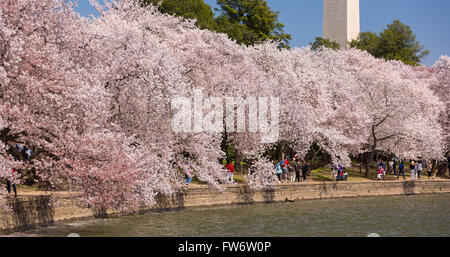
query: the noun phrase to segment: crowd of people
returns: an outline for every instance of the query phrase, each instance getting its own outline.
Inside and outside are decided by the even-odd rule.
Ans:
[[[278,183],[283,183],[306,182],[309,169],[308,163],[296,155],[292,158],[286,157],[275,162],[275,174],[278,179]],[[376,180],[385,180],[388,171],[389,172],[398,179],[401,175],[406,180],[404,160],[399,160],[394,158],[386,164],[383,159],[380,159],[377,164],[377,173]],[[433,173],[431,161],[419,160],[409,160],[409,169],[411,176],[411,180],[421,180],[422,171],[426,170],[428,179],[435,179],[436,172]],[[345,167],[341,164],[330,161],[330,170],[334,181],[347,181],[348,177]],[[13,168],[10,175],[6,180],[6,188],[9,194],[10,193],[12,188],[16,197],[17,195],[17,190],[16,185],[17,173]],[[231,184],[235,183],[233,176],[235,171],[234,165],[231,160],[228,160],[226,167],[226,183]],[[32,150],[20,144],[16,144],[16,149],[25,160],[29,160],[33,154]],[[186,166],[189,167],[184,170],[184,180],[186,185],[188,185],[192,182],[193,176],[193,168],[190,164]],[[249,176],[253,175],[255,171],[253,167],[249,167]],[[16,156],[13,157],[17,160]]]
[[[17,161],[21,159],[27,161],[32,157],[34,153],[31,149],[26,146],[22,144],[19,143],[15,145],[15,149],[17,152],[13,154],[13,157],[15,161]],[[13,168],[12,168],[10,173],[9,174],[6,178],[6,187],[8,194],[11,194],[11,188],[14,192],[14,197],[17,197],[17,189],[16,185],[18,178],[19,180],[20,174]]]
[[[306,182],[309,169],[308,163],[306,161],[302,160],[296,156],[292,158],[286,157],[275,162],[275,174],[278,179],[278,183]],[[234,184],[235,182],[234,178],[235,168],[232,161],[228,159],[226,169],[227,170],[225,184]],[[193,176],[193,170],[192,166],[187,165],[190,167],[184,170],[184,180],[186,185],[189,185],[191,183]],[[248,170],[248,176],[254,175],[256,171],[255,171],[254,167],[250,165],[250,167]]]
[[[278,183],[283,183],[306,182],[309,170],[308,163],[295,155],[293,158],[287,156],[274,162],[275,168],[275,174],[278,180]],[[386,163],[381,158],[377,164],[377,173],[376,180],[385,180],[389,173],[398,179],[401,175],[406,180],[405,169],[405,161],[394,158]],[[409,160],[409,170],[411,174],[411,180],[421,180],[422,170],[426,170],[429,179],[434,179],[436,175],[436,171],[433,175],[432,168],[432,164],[430,161],[418,160]],[[347,181],[349,175],[345,168],[342,164],[330,162],[330,170],[334,181]],[[233,176],[235,171],[235,167],[230,159],[226,166],[226,183],[231,184],[235,183]],[[192,182],[192,167],[191,167],[185,171],[185,180],[187,186]],[[255,173],[255,171],[251,166],[248,173],[249,177]]]
[[[307,182],[307,175],[309,167],[306,161],[301,159],[295,156],[291,159],[288,157],[278,160],[275,165],[275,172],[278,179],[278,183],[284,183],[303,182]]]
[[[405,171],[405,167],[404,160],[399,160],[394,158],[388,162],[388,167],[386,170],[386,164],[382,159],[378,161],[377,166],[377,180],[384,180],[386,177],[386,171],[391,173],[394,177],[397,176],[397,180],[401,176],[406,180]],[[421,175],[423,170],[426,170],[428,180],[435,179],[436,172],[433,174],[432,164],[431,161],[423,160],[415,160],[411,159],[409,162],[409,170],[411,175],[411,180],[421,180]],[[398,173],[397,170],[397,162],[398,164]]]
[[[345,167],[341,164],[340,163],[334,164],[331,160],[330,163],[330,168],[332,176],[334,181],[347,181],[348,177],[348,173],[346,172]]]
[[[296,155],[291,159],[288,155],[284,158],[274,162],[275,166],[275,174],[277,177],[279,183],[283,183],[306,182],[309,169],[308,163]],[[398,179],[401,175],[406,180],[405,169],[405,160],[394,158],[386,163],[381,158],[377,164],[377,173],[376,180],[385,180],[388,172],[389,173]],[[428,180],[436,178],[436,172],[433,173],[431,161],[421,160],[409,160],[409,168],[411,180],[421,180],[422,172],[424,169],[427,173]],[[330,161],[330,170],[334,181],[347,181],[348,177],[345,167],[341,164]],[[8,193],[11,193],[12,188],[16,197],[17,195],[16,180],[18,175],[13,168],[10,175],[6,180],[6,186]],[[32,150],[21,144],[17,144],[16,149],[18,153],[23,159],[28,160],[34,154]],[[228,160],[226,167],[226,183],[231,184],[235,183],[233,176],[235,171],[234,165],[231,160]],[[186,166],[189,167],[184,170],[184,180],[186,185],[188,185],[192,182],[193,176],[193,168],[190,164]],[[249,176],[253,175],[255,171],[253,167],[249,167]],[[18,157],[14,155],[14,159],[18,160]]]

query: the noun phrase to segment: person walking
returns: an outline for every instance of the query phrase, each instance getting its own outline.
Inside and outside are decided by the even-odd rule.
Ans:
[[[226,182],[228,183],[230,180],[232,185],[234,182],[233,175],[234,171],[234,167],[231,160],[228,162],[227,169],[227,175]]]
[[[419,161],[416,165],[415,167],[416,173],[418,180],[422,179],[421,178],[421,173],[423,168],[422,161]]]
[[[282,169],[283,173],[282,174],[282,179],[285,181],[283,182],[287,182],[288,178],[288,172],[289,162],[286,156],[285,159],[282,161],[281,166],[282,164]]]
[[[397,166],[396,160],[394,157],[392,160],[392,165],[394,176],[398,175],[396,173],[396,164]]]
[[[406,180],[404,170],[404,165],[402,160],[399,164],[399,172],[397,176],[397,180],[402,173],[402,175],[404,180],[405,178]]]
[[[307,179],[308,165],[306,161],[303,161],[302,170],[303,182],[306,182]]]
[[[7,186],[7,190],[10,195],[11,191],[11,187],[13,188],[14,192],[14,196],[17,197],[17,193],[16,184],[17,175],[14,169],[12,169],[12,171],[8,178],[6,180]]]
[[[279,160],[275,166],[276,172],[276,174],[278,178],[278,183],[281,183],[281,177],[282,173],[281,162],[283,161]]]
[[[415,180],[416,176],[416,171],[415,166],[416,164],[414,160],[410,160],[410,166],[411,180]]]
[[[302,169],[300,159],[297,158],[296,162],[295,169],[296,182],[301,182],[301,167]]]
[[[292,164],[290,164],[288,168],[289,170],[289,182],[293,183],[294,181],[295,183],[296,168],[295,168],[297,164],[293,159]]]
[[[185,172],[185,179],[186,185],[189,185],[191,183],[192,179],[192,173],[191,168],[192,170],[192,166],[188,166],[190,167],[186,169]]]
[[[429,181],[432,177],[432,165],[431,161],[426,161],[425,164],[426,162],[426,167],[425,167],[427,170],[428,179]]]

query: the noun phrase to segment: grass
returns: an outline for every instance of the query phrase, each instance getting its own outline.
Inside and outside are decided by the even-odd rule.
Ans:
[[[374,162],[374,167],[370,171],[369,178],[365,178],[365,168],[364,166],[360,174],[359,162],[354,162],[351,167],[346,168],[346,172],[349,174],[348,181],[352,181],[356,182],[361,181],[371,181],[375,180],[377,173]],[[326,164],[325,166],[312,170],[308,181],[333,181],[329,167]],[[239,173],[235,172],[233,177],[236,183],[241,184],[247,182],[245,177],[246,173]],[[397,180],[397,176],[389,175],[384,180]],[[192,182],[194,184],[204,184],[203,182],[199,181],[194,178]],[[405,176],[410,177],[410,172],[405,170]],[[226,174],[223,175],[226,176]]]
[[[375,162],[370,170],[369,178],[365,178],[365,168],[364,166],[360,174],[359,162],[353,162],[351,167],[346,168],[346,172],[349,174],[348,181],[358,182],[359,181],[371,181],[375,180],[377,174]],[[309,181],[333,181],[332,178],[329,166],[325,164],[325,166],[312,170],[309,177]],[[234,172],[233,178],[236,184],[243,184],[247,181],[245,177],[248,173],[242,173]],[[31,186],[21,185],[17,186],[18,191],[39,191],[36,185]],[[405,163],[405,177],[410,180],[409,163]],[[397,180],[397,176],[389,174],[385,178],[385,180],[390,181]],[[191,183],[199,185],[207,183],[201,181],[194,177]],[[424,181],[427,179],[427,172],[424,170],[421,177]],[[226,177],[226,173],[224,173],[224,177]],[[397,170],[398,173],[398,167]]]
[[[17,190],[20,191],[39,191],[37,185],[28,186],[28,185],[19,184],[18,186],[17,184]]]
[[[237,173],[235,172],[233,176],[234,181],[237,183],[245,183],[246,180],[245,175],[247,174],[241,173]]]
[[[362,170],[360,174],[360,167],[358,162],[354,162],[351,167],[346,167],[346,171],[348,174],[348,181],[371,181],[376,179],[377,173],[375,162],[369,171],[369,178],[365,178],[365,167],[362,167]],[[324,166],[317,169],[311,170],[311,175],[314,181],[332,181],[332,178],[329,166]],[[390,181],[397,180],[397,176],[391,175],[392,172],[386,172],[385,180]],[[405,163],[405,177],[410,179],[409,163]],[[421,175],[422,180],[427,178],[427,172],[424,170]],[[398,173],[398,167],[397,170]]]
[[[369,178],[365,178],[365,167],[363,167],[360,173],[360,166],[359,162],[353,162],[351,167],[347,167],[346,171],[348,174],[348,181],[356,182],[365,181],[374,181],[377,175],[376,163],[373,163],[369,173]],[[312,170],[309,177],[309,181],[333,181],[329,166],[325,164],[325,166]],[[236,183],[241,184],[246,182],[245,173],[241,173],[235,172],[233,177]],[[386,181],[393,181],[397,180],[397,176],[391,175],[392,172],[388,172],[385,178]],[[409,163],[404,163],[405,169],[405,178],[410,179]],[[427,180],[427,172],[424,170],[421,175],[422,180]],[[194,178],[192,182],[194,184],[206,184],[203,182],[199,181]],[[398,179],[402,179],[401,177]],[[397,170],[398,173],[398,167]],[[226,176],[226,174],[223,175]]]
[[[314,182],[315,181],[333,181],[329,166],[324,166],[319,168],[311,171],[311,176]],[[348,181],[366,181],[369,179],[365,177],[364,176],[365,170],[363,169],[361,174],[359,171],[359,163],[358,165],[352,164],[352,166],[345,169],[348,174]],[[372,177],[373,180],[376,176],[376,170],[374,169],[370,171],[369,181]]]
[[[234,172],[233,177],[235,183],[240,184],[244,184],[246,182],[245,173],[240,173]],[[191,182],[192,184],[203,185],[201,184],[206,184],[206,182],[201,181],[194,177]],[[226,177],[226,174],[223,175]]]

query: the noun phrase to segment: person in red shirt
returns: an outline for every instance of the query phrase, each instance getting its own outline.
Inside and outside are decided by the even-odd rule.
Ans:
[[[233,177],[234,169],[234,165],[233,167],[232,161],[228,161],[227,170],[227,176],[226,181],[228,184],[229,178],[231,179],[231,183],[234,183]]]
[[[286,183],[288,180],[288,169],[290,165],[289,166],[289,161],[287,157],[286,156],[283,162],[282,160],[282,168],[283,172],[282,176],[283,180],[285,180]]]
[[[14,169],[12,169],[12,173],[10,175],[6,180],[7,184],[7,190],[10,195],[11,191],[11,187],[12,187],[14,191],[14,195],[15,197],[17,196],[16,181],[16,174]]]
[[[193,170],[192,166],[189,165],[189,169],[188,167],[185,171],[185,179],[186,185],[189,185],[191,183],[192,179],[192,168]]]

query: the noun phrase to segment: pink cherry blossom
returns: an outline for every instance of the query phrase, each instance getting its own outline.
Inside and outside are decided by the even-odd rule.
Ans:
[[[207,183],[211,189],[222,190],[226,171],[219,161],[225,155],[220,149],[222,134],[210,132],[173,132],[171,125],[173,115],[172,100],[177,97],[193,98],[195,90],[201,90],[204,97],[279,98],[279,140],[288,141],[301,156],[305,155],[314,141],[335,160],[349,166],[350,155],[373,150],[388,152],[407,158],[442,159],[448,134],[448,91],[449,57],[443,57],[432,67],[411,67],[398,62],[377,59],[359,50],[330,50],[312,51],[309,47],[279,50],[275,43],[268,42],[254,46],[240,46],[225,35],[197,28],[193,20],[186,20],[160,13],[154,6],[142,7],[134,0],[108,1],[103,5],[90,1],[99,11],[99,17],[84,18],[74,11],[71,2],[56,0],[7,0],[0,3],[0,178],[6,178],[12,166],[24,169],[34,167],[41,179],[77,192],[80,200],[94,207],[109,208],[126,208],[155,204],[157,195],[172,195],[182,188],[183,171],[189,168],[198,179]],[[243,155],[254,160],[255,175],[248,178],[251,188],[266,188],[275,185],[274,166],[262,153],[272,144],[261,144],[263,133],[246,130],[242,132],[227,132],[228,138]],[[6,151],[21,142],[35,151],[30,161],[14,162]],[[225,111],[224,120],[232,114]]]

